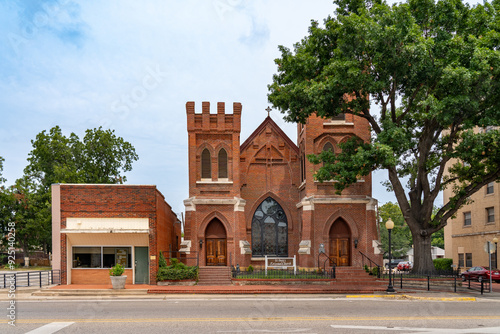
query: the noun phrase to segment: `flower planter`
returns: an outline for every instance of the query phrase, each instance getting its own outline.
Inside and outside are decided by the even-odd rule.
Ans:
[[[125,289],[125,284],[127,277],[128,276],[110,276],[111,281],[113,289]]]

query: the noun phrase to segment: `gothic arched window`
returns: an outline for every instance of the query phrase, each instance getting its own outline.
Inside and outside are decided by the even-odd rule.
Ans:
[[[332,152],[334,152],[334,150],[333,145],[329,142],[327,142],[323,147],[323,151],[328,151],[328,150]]]
[[[288,257],[288,229],[287,218],[281,206],[275,200],[269,197],[263,201],[256,210],[252,219],[252,256],[262,256],[267,255]]]
[[[206,148],[202,151],[201,160],[201,178],[207,179],[211,178],[211,158],[210,151]]]
[[[228,167],[227,160],[228,160],[227,156],[227,152],[223,148],[219,150],[218,157],[218,178],[228,178]]]

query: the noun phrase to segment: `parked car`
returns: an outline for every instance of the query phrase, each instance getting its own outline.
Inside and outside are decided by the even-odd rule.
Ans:
[[[473,267],[461,273],[461,277],[463,281],[469,280],[476,280],[480,281],[485,280],[489,280],[490,278],[490,272],[491,272],[491,276],[492,280],[498,283],[500,283],[500,271],[496,269],[497,270],[491,270],[487,267],[477,266],[479,267]]]
[[[412,262],[408,261],[401,261],[403,262],[399,262],[397,266],[397,270],[402,271],[407,271],[412,269]]]
[[[398,264],[404,260],[400,259],[392,259],[391,262],[391,267],[392,269],[396,269]],[[388,271],[389,268],[389,263],[386,263],[385,266]]]

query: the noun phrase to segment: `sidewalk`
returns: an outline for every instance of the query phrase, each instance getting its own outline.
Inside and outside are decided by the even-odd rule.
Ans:
[[[81,299],[157,299],[213,297],[218,294],[222,297],[255,297],[259,295],[278,295],[287,296],[320,298],[320,297],[343,298],[380,298],[422,300],[455,301],[493,300],[500,302],[500,292],[485,293],[481,295],[479,291],[473,290],[455,292],[433,290],[435,291],[403,289],[396,289],[396,293],[389,294],[378,286],[378,290],[366,292],[361,286],[358,290],[351,289],[347,291],[330,286],[306,285],[257,285],[235,286],[167,286],[145,285],[128,285],[122,290],[113,290],[110,284],[102,285],[82,285],[52,286],[41,289],[37,288],[17,288],[15,295],[15,300],[44,300]],[[0,289],[0,301],[6,301],[11,299],[5,289]]]

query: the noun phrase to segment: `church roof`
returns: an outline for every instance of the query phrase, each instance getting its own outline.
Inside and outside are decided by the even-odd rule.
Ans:
[[[244,142],[240,147],[240,152],[243,152],[261,132],[265,129],[268,124],[278,133],[280,137],[282,137],[286,144],[288,144],[292,149],[296,151],[297,155],[299,152],[299,148],[283,131],[272,119],[269,115],[257,128]]]

